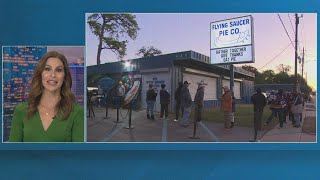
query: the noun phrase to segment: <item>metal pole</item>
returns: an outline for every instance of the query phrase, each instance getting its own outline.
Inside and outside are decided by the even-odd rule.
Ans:
[[[297,82],[298,84],[297,80],[298,82],[297,75],[297,61],[298,53],[297,55],[298,49],[298,29],[299,19],[298,14],[295,14],[296,21],[296,25],[295,40],[295,78],[294,83],[295,91],[298,91]]]
[[[109,97],[108,99],[108,94],[107,92],[105,96],[106,100],[106,115],[105,119],[111,118],[108,116],[108,101]]]
[[[196,135],[197,128],[197,124],[198,124],[197,120],[194,121],[193,135],[193,136],[188,137],[191,139],[200,139],[200,137]]]
[[[89,98],[88,102],[88,106],[89,108],[88,107],[89,111],[89,116],[87,117],[91,118],[91,103],[90,96],[87,98]]]
[[[122,123],[122,121],[119,121],[119,112],[121,101],[121,97],[119,96],[117,96],[117,101],[116,99],[117,103],[117,120],[113,122],[116,123]]]
[[[132,129],[135,127],[131,125],[132,123],[131,124],[132,114],[132,105],[133,101],[130,102],[130,106],[129,109],[130,107],[129,112],[129,125],[125,128],[128,129]]]
[[[233,98],[234,94],[234,66],[232,63],[230,66],[230,89],[231,95]]]

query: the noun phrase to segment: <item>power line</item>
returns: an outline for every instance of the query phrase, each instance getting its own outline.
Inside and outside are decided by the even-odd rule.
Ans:
[[[287,35],[290,40],[291,44],[292,44],[293,48],[295,48],[292,42],[293,42],[290,37],[286,28],[279,14],[277,14],[285,30]]]
[[[288,13],[289,20],[294,34],[295,32],[292,22],[291,23],[291,19],[289,15]]]
[[[291,41],[282,51],[267,63],[262,67],[257,70],[260,70],[262,69],[269,64],[283,53],[290,45],[291,43],[292,45]]]

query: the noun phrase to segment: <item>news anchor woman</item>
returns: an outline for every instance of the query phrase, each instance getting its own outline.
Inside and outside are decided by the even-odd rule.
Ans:
[[[52,51],[44,55],[38,63],[33,75],[31,83],[31,89],[28,98],[28,102],[23,102],[17,105],[14,111],[11,130],[9,140],[11,142],[84,142],[84,113],[83,108],[76,104],[74,94],[71,92],[72,80],[66,57],[62,54]]]

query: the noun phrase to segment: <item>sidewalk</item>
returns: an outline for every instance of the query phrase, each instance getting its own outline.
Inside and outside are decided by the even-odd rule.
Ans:
[[[200,137],[200,139],[190,139],[189,137],[193,136],[193,117],[189,117],[190,123],[189,127],[185,128],[180,126],[179,122],[174,122],[173,114],[169,114],[169,120],[160,120],[159,113],[155,113],[155,120],[151,120],[147,119],[145,110],[141,111],[132,111],[132,129],[127,129],[129,124],[128,109],[121,109],[119,115],[119,121],[123,121],[120,123],[115,123],[117,115],[116,109],[109,109],[109,118],[105,119],[105,108],[94,108],[96,118],[87,118],[87,142],[241,142],[250,143],[248,140],[253,137],[253,128],[247,127],[239,127],[235,122],[235,127],[230,130],[225,130],[223,124],[209,121],[201,121],[198,126],[196,135]],[[302,133],[302,128],[295,128],[291,126],[291,122],[289,120],[288,124],[284,124],[284,128],[278,129],[279,125],[276,125],[273,129],[268,132],[266,130],[259,132],[258,137],[261,142],[316,142],[316,135],[313,135]],[[315,104],[313,103],[306,103],[303,113],[303,121],[305,117],[316,117]],[[305,111],[310,108],[314,106],[314,110],[310,111]]]
[[[275,128],[266,133],[260,140],[260,142],[316,142],[316,135],[312,135],[305,133],[302,132],[302,127],[304,120],[305,117],[316,117],[316,111],[306,111],[306,109],[310,109],[310,107],[314,107],[315,110],[316,106],[314,103],[305,103],[305,107],[303,112],[301,126],[300,128],[296,128],[292,127],[291,123],[289,120],[284,126],[282,129],[278,129],[279,125],[276,125]]]
[[[253,138],[253,128],[247,127],[239,127],[235,122],[235,127],[230,130],[224,130],[224,124],[207,121],[200,122],[198,126],[196,135],[200,137],[200,139],[191,139],[188,137],[193,136],[193,117],[189,117],[190,124],[187,128],[181,127],[179,123],[173,121],[174,118],[172,114],[169,116],[169,120],[160,120],[158,112],[155,115],[156,120],[147,120],[145,111],[132,111],[132,123],[133,129],[125,129],[128,124],[128,116],[126,117],[128,110],[122,108],[120,111],[119,119],[123,123],[114,123],[116,120],[116,109],[109,109],[109,114],[110,118],[106,119],[105,116],[105,108],[94,108],[96,118],[87,118],[87,141],[90,142],[248,142],[248,139]]]

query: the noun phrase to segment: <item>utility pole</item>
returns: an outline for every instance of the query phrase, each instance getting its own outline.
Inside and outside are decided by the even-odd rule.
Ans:
[[[298,30],[299,18],[297,13],[296,12],[295,17],[296,21],[295,22],[296,27],[295,36],[295,71],[294,86],[296,91],[298,90],[297,87],[297,58],[298,56],[297,51],[298,53],[297,49],[298,50],[297,46],[298,42]]]
[[[308,80],[307,77],[308,79],[307,74],[307,70],[305,73],[305,79],[307,88],[308,86]]]
[[[302,74],[301,75],[303,80],[304,67],[304,47],[303,49],[302,62]]]

